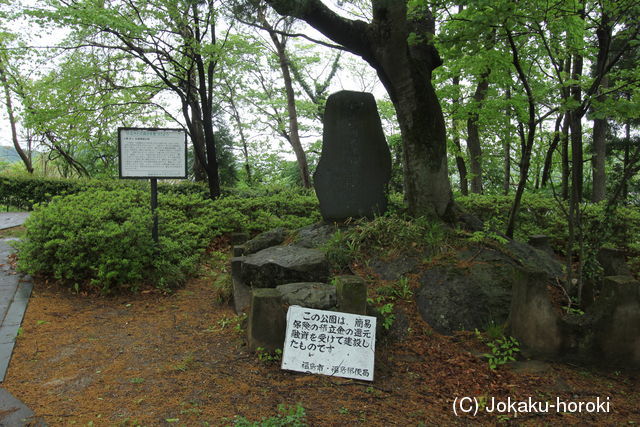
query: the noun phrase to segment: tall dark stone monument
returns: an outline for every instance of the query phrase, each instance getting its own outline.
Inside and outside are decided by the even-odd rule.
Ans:
[[[314,184],[320,204],[320,212],[326,221],[342,221],[348,218],[372,217],[385,212],[387,205],[386,189],[391,175],[391,155],[382,128],[374,97],[370,93],[347,91],[333,93],[328,99],[325,107],[323,142],[321,157],[314,176]]]

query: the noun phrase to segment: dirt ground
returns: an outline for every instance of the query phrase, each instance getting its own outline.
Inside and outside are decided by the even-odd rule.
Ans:
[[[80,295],[37,280],[4,386],[51,426],[66,425],[110,426],[115,425],[233,425],[236,416],[255,421],[278,414],[278,404],[304,406],[308,425],[466,425],[474,421],[492,425],[498,423],[525,425],[618,425],[640,423],[640,379],[638,373],[596,370],[567,365],[529,362],[492,370],[479,353],[488,351],[472,332],[449,337],[436,334],[419,318],[411,301],[397,303],[407,313],[410,329],[404,340],[379,342],[376,349],[375,381],[371,383],[333,377],[308,375],[280,370],[278,362],[260,359],[246,350],[240,320],[228,304],[220,303],[219,285],[229,280],[226,257],[218,255],[204,273],[170,296],[149,289],[137,295],[106,297]],[[564,412],[504,414],[482,410],[491,406],[492,398],[503,402],[524,400],[556,402],[556,397],[566,402],[609,402],[609,413],[572,413]],[[482,409],[475,415],[454,416],[454,398],[476,397]]]

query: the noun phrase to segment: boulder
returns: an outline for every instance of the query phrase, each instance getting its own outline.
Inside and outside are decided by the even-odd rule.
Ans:
[[[548,254],[549,256],[553,256],[554,252],[551,246],[549,237],[545,235],[533,235],[529,237],[528,242],[529,245]]]
[[[458,330],[484,329],[492,322],[498,324],[504,323],[508,317],[511,300],[512,285],[520,278],[520,268],[515,261],[505,254],[497,250],[482,246],[477,246],[457,254],[464,267],[453,264],[437,266],[423,273],[419,279],[421,286],[416,294],[417,305],[422,318],[438,332],[444,334],[450,334]]]
[[[274,288],[280,284],[299,282],[326,282],[329,275],[329,268],[328,263],[323,252],[319,250],[290,246],[274,246],[243,257],[241,269],[241,279],[245,284],[254,288]]]
[[[299,229],[295,239],[293,245],[308,248],[317,248],[326,244],[339,229],[335,224],[316,223]]]
[[[382,128],[374,97],[370,93],[342,91],[333,94],[327,99],[325,111],[322,153],[314,177],[314,184],[319,201],[321,214],[326,221],[343,221],[349,218],[370,217],[384,213],[387,206],[386,189],[391,176],[391,155]]]
[[[534,248],[533,246],[514,240],[510,240],[506,245],[507,250],[511,256],[527,269],[538,271],[542,271],[546,274],[548,278],[554,280],[563,276],[563,266],[548,253],[542,250]]]
[[[275,287],[281,294],[282,301],[289,305],[299,305],[305,307],[324,310],[334,309],[336,305],[336,287],[332,285],[318,282],[304,282],[300,283],[289,283]]]
[[[280,245],[287,238],[287,231],[283,228],[277,228],[262,233],[250,240],[244,243],[244,254],[247,255],[255,253],[272,246]]]
[[[389,260],[385,260],[378,258],[372,260],[369,265],[373,272],[377,274],[382,280],[398,280],[406,274],[414,271],[420,263],[419,257],[414,256],[402,256]]]

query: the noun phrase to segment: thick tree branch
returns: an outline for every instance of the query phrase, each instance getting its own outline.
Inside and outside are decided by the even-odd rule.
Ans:
[[[294,17],[303,20],[332,40],[345,48],[345,49],[366,59],[372,57],[368,35],[370,26],[365,21],[344,19],[331,10],[320,0],[266,0],[278,13]]]

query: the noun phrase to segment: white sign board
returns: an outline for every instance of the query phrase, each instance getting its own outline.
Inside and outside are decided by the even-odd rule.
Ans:
[[[376,317],[313,309],[297,306],[290,306],[288,310],[286,333],[282,361],[282,369],[309,373],[343,377],[373,381],[374,369]]]
[[[118,128],[120,178],[186,178],[186,164],[187,160],[186,143],[186,135],[183,129],[154,129],[132,128]]]

